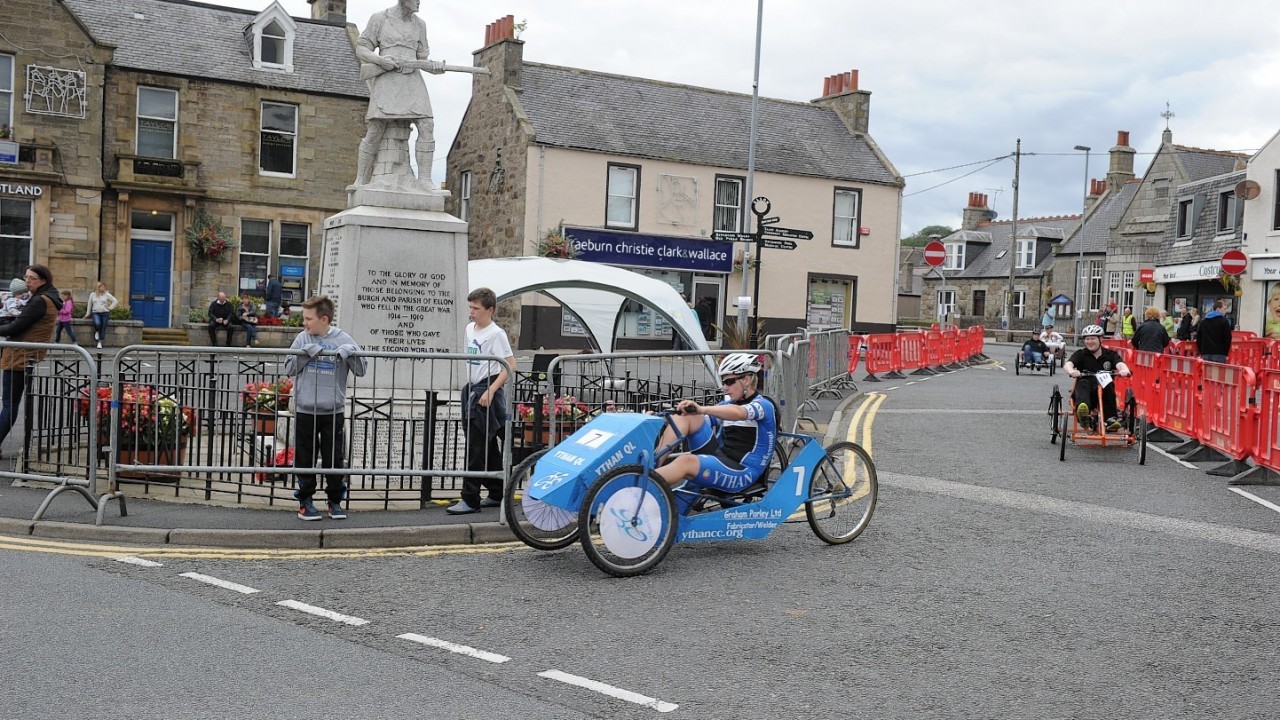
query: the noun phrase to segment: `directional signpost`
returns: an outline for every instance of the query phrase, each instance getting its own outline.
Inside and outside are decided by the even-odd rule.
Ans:
[[[778,227],[771,225],[767,225],[762,228],[761,232],[765,235],[795,239],[809,240],[813,238],[813,233],[809,231]]]
[[[771,204],[768,198],[762,196],[752,199],[751,210],[756,219],[756,233],[714,232],[713,239],[740,242],[750,242],[756,244],[756,257],[754,281],[755,293],[759,295],[761,268],[760,254],[763,249],[788,250],[795,250],[798,246],[794,240],[811,240],[814,234],[810,231],[779,227],[775,224],[781,221],[780,216],[770,216]],[[757,338],[760,304],[758,297],[753,306],[753,314],[751,334],[753,346],[757,344]]]
[[[744,242],[753,243],[757,241],[756,235],[752,233],[717,231],[712,233],[712,239],[717,241]]]
[[[761,247],[770,249],[793,250],[797,248],[797,243],[791,240],[783,240],[768,238],[763,238],[760,243]]]

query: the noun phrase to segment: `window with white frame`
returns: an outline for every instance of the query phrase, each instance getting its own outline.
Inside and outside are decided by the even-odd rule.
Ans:
[[[1135,303],[1135,290],[1137,278],[1137,271],[1125,271],[1123,274],[1123,286],[1124,290],[1121,296],[1123,306],[1134,307]],[[1140,312],[1136,312],[1137,316],[1142,314]]]
[[[944,270],[963,270],[965,266],[965,244],[961,242],[949,243],[945,245],[947,254],[946,258],[946,262],[943,267]]]
[[[1036,243],[1035,238],[1020,238],[1017,243],[1017,267],[1021,269],[1028,269],[1035,267]]]
[[[260,174],[294,177],[295,171],[298,109],[296,105],[265,101],[261,103],[260,150]]]
[[[278,21],[272,21],[262,30],[260,44],[260,57],[262,65],[271,65],[283,67],[285,63],[285,53],[287,38],[286,33]]]
[[[9,139],[13,137],[13,122],[14,56],[0,53],[0,139]]]
[[[938,318],[941,319],[948,317],[955,312],[956,300],[956,290],[938,291]]]
[[[859,218],[861,202],[861,190],[846,188],[836,188],[834,198],[832,245],[836,246],[857,248],[859,244]]]
[[[624,165],[609,163],[607,173],[607,185],[606,226],[611,227],[629,229],[638,229],[638,197],[640,177],[640,170],[638,166]]]
[[[717,176],[715,182],[713,232],[743,232],[742,214],[744,187],[744,182],[742,178]]]
[[[169,89],[139,86],[137,93],[137,144],[136,151],[139,156],[172,159],[176,157],[178,102],[178,92]]]
[[[1017,290],[1013,292],[1013,313],[1015,318],[1022,318],[1026,317],[1026,310],[1027,292],[1024,290]]]
[[[1103,276],[1103,261],[1099,260],[1091,260],[1087,264],[1089,283],[1089,310],[1099,310],[1102,306]]]
[[[258,16],[246,31],[251,34],[254,68],[259,70],[293,72],[294,43],[297,26],[287,14],[274,7],[270,7]]]
[[[1121,284],[1122,274],[1118,271],[1110,271],[1107,276],[1108,278],[1108,298],[1114,299],[1119,297],[1122,289],[1122,282]]]
[[[459,203],[459,218],[465,222],[469,222],[469,212],[471,199],[472,179],[472,171],[465,171],[460,174]]]
[[[1192,214],[1193,201],[1190,199],[1178,201],[1177,209],[1176,228],[1176,236],[1179,238],[1186,238],[1191,236],[1194,228],[1194,224]]]
[[[1229,191],[1219,194],[1218,203],[1217,231],[1220,233],[1233,231],[1235,227],[1237,208],[1237,199],[1234,192]]]
[[[10,199],[0,199],[0,271],[3,277],[18,278],[23,277],[25,269],[32,261],[33,219],[33,201]]]
[[[270,270],[271,240],[271,222],[264,220],[242,219],[239,253],[239,277],[238,286],[239,294],[260,297],[264,294],[266,277]]]

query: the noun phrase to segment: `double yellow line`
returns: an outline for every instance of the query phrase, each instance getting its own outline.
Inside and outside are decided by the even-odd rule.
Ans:
[[[847,439],[860,445],[870,454],[874,457],[872,441],[872,427],[877,412],[887,397],[884,393],[871,392],[866,395],[859,405],[849,424]]]

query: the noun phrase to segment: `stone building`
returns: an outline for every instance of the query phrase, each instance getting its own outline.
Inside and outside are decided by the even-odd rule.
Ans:
[[[1241,282],[1242,290],[1238,310],[1238,327],[1280,341],[1280,132],[1271,138],[1248,162],[1246,180],[1250,182],[1242,188],[1244,250],[1249,258],[1249,267]]]
[[[1010,272],[1012,268],[1011,328],[1019,329],[1035,327],[1053,295],[1051,280],[1054,252],[1079,223],[1080,215],[1018,219],[1015,243],[1013,221],[994,221],[984,193],[972,192],[964,209],[960,229],[940,241],[947,247],[947,263],[925,275],[921,299],[921,317],[925,319],[944,318],[951,323],[1000,327],[1005,311],[1005,299],[1010,290]]]
[[[204,308],[214,292],[257,294],[267,273],[278,273],[297,302],[317,285],[320,228],[324,218],[346,207],[345,189],[355,175],[356,147],[363,133],[368,90],[361,80],[342,0],[311,0],[315,19],[291,18],[276,1],[257,12],[172,0],[7,0],[0,23],[0,120],[17,146],[16,163],[4,163],[4,145],[0,154],[0,274],[35,260],[49,263],[60,288],[74,290],[78,304],[100,278],[147,326],[166,327],[185,321],[189,307]],[[219,263],[195,257],[183,234],[201,210],[231,232],[236,247]]]
[[[857,87],[856,72],[829,77],[822,97],[807,103],[761,98],[755,185],[750,197],[746,187],[750,95],[524,61],[524,43],[514,38],[510,17],[491,25],[473,64],[490,68],[492,75],[474,78],[471,101],[449,153],[447,183],[453,194],[449,211],[469,222],[471,258],[545,254],[547,241],[569,243],[580,259],[631,268],[670,283],[697,309],[712,342],[719,340],[716,328],[737,313],[733,302],[741,294],[743,245],[712,238],[714,233],[754,230],[751,196],[768,198],[778,226],[813,232],[813,240],[796,240],[799,249],[763,251],[760,292],[753,291],[766,334],[802,328],[847,327],[880,331],[894,325],[902,178],[868,134],[870,93]],[[554,305],[535,301],[503,307],[522,347],[578,347],[584,342],[573,319]],[[670,329],[639,306],[627,310],[619,330],[623,347],[670,345]]]
[[[1228,302],[1227,314],[1237,321],[1239,312],[1235,290],[1220,279],[1221,256],[1227,250],[1241,248],[1244,204],[1235,195],[1237,185],[1247,177],[1244,169],[1178,186],[1171,195],[1168,211],[1169,217],[1164,236],[1155,256],[1154,276],[1157,287],[1154,304],[1180,316],[1183,307],[1198,308],[1202,316],[1212,308],[1215,300],[1221,298]]]
[[[1057,329],[1064,334],[1073,333],[1094,322],[1105,299],[1104,274],[1108,244],[1117,224],[1137,191],[1140,183],[1130,175],[1121,174],[1104,180],[1091,179],[1085,219],[1060,247],[1056,253],[1051,278],[1053,296],[1050,300]],[[1131,281],[1126,291],[1114,295],[1119,303],[1132,303],[1135,290]],[[1085,299],[1083,313],[1077,314],[1075,299],[1081,293]]]

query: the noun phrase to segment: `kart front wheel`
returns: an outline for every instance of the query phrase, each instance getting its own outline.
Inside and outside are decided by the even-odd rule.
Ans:
[[[564,548],[573,543],[578,537],[577,513],[560,508],[529,496],[529,486],[537,461],[548,452],[544,449],[528,457],[514,468],[505,491],[504,515],[514,534],[527,545],[536,549],[549,551]]]
[[[830,544],[844,544],[856,538],[869,525],[878,497],[878,483],[874,463],[866,450],[856,443],[846,441],[830,445],[814,470],[810,485],[809,498],[805,504],[806,519],[816,536]]]
[[[627,577],[643,574],[660,563],[674,543],[678,524],[677,506],[673,492],[657,473],[645,473],[640,466],[626,466],[615,470],[596,480],[587,491],[579,510],[578,525],[581,530],[580,541],[587,556],[602,571],[617,577]]]

